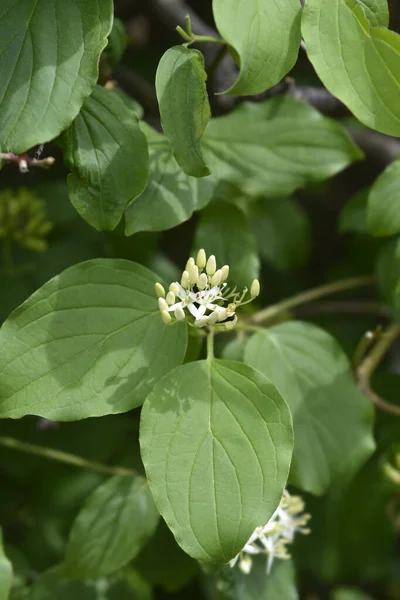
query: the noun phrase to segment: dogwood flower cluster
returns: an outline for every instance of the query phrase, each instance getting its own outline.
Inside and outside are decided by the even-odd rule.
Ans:
[[[171,282],[168,293],[159,282],[155,284],[159,307],[163,321],[168,324],[174,320],[179,321],[187,321],[190,325],[200,328],[213,325],[218,325],[227,329],[233,329],[237,323],[236,308],[252,301],[260,292],[260,285],[258,280],[254,280],[249,291],[246,287],[243,291],[237,291],[236,287],[232,289],[228,287],[227,281],[229,274],[229,266],[225,264],[222,268],[217,269],[216,257],[212,255],[207,259],[206,252],[202,248],[198,253],[196,259],[192,257],[187,261],[185,269],[182,274],[180,282]]]
[[[273,515],[266,525],[257,527],[240,553],[233,559],[229,563],[232,568],[237,563],[242,572],[246,574],[250,573],[252,566],[252,556],[259,554],[263,554],[267,555],[267,573],[269,573],[275,558],[284,559],[289,559],[290,555],[286,547],[293,542],[296,533],[308,534],[311,531],[305,527],[312,516],[303,512],[305,507],[304,502],[300,496],[292,496],[285,490],[284,494],[278,507]]]

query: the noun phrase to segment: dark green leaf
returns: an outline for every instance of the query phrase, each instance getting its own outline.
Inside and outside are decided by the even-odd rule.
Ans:
[[[114,572],[132,560],[155,530],[159,517],[146,480],[141,477],[114,476],[97,488],[84,504],[73,525],[66,552],[65,571],[67,575],[77,579],[96,579]]]
[[[50,3],[46,0],[2,0],[0,12],[0,120],[2,124],[0,135],[0,147],[3,151],[24,152],[36,144],[49,141],[61,133],[78,114],[84,101],[91,93],[97,81],[99,56],[105,46],[112,24],[113,0],[54,0]]]
[[[250,194],[272,197],[286,196],[298,188],[313,182],[320,181],[337,173],[354,161],[362,158],[362,153],[352,142],[342,127],[335,122],[324,117],[313,108],[290,97],[272,99],[262,103],[244,104],[228,115],[211,120],[204,135],[202,144],[206,159],[212,166],[214,180],[226,180],[237,185]]]
[[[332,596],[332,600],[373,600],[372,597],[366,594],[355,588],[341,588],[334,591]]]
[[[280,500],[285,485],[291,457],[292,443],[291,416],[285,403],[272,384],[260,373],[241,363],[216,360],[207,360],[183,365],[163,378],[146,400],[142,413],[140,439],[142,457],[156,505],[182,548],[190,555],[199,560],[221,563],[233,558],[244,545],[255,527],[268,521]]]
[[[125,50],[128,43],[128,38],[123,21],[115,17],[113,24],[112,30],[108,39],[108,44],[105,51],[110,67],[114,68],[120,61],[123,55]]]
[[[369,191],[368,189],[364,189],[354,195],[350,199],[345,205],[341,213],[339,223],[339,231],[342,233],[353,232],[361,234],[367,234],[367,204]]]
[[[282,3],[276,2],[269,2],[261,5],[258,0],[213,0],[213,11],[216,24],[222,36],[235,51],[239,58],[241,70],[238,79],[228,91],[233,94],[240,95],[250,95],[259,93],[275,85],[291,70],[297,59],[301,38],[300,26],[301,8],[296,0],[286,0]]]
[[[367,213],[368,219],[368,229],[370,233],[376,236],[390,236],[394,234],[400,233],[400,160],[396,160],[384,171],[371,188],[368,199],[368,209]]]
[[[353,475],[375,449],[372,433],[373,411],[371,402],[361,394],[353,381],[347,358],[336,342],[329,334],[313,325],[299,322],[289,322],[270,328],[251,337],[245,351],[245,361],[263,373],[274,383],[289,405],[294,419],[295,444],[290,479],[296,487],[320,495],[340,477],[345,479]]]
[[[202,209],[210,200],[213,190],[213,182],[208,178],[199,179],[185,174],[179,166],[173,156],[170,145],[165,137],[148,127],[142,127],[148,138],[150,157],[150,175],[147,187],[127,208],[125,213],[126,223],[126,234],[131,235],[139,231],[160,231],[172,228],[188,220],[194,211]]]
[[[185,324],[178,324],[168,327],[162,323],[154,290],[155,274],[136,263],[122,260],[97,259],[74,266],[52,279],[33,295],[7,319],[0,331],[0,417],[19,418],[27,414],[35,414],[54,420],[73,420],[127,411],[141,404],[156,381],[183,360],[186,351],[187,335]]]
[[[188,176],[201,177],[209,175],[210,171],[203,159],[200,141],[206,126],[210,118],[210,109],[206,86],[207,75],[204,69],[204,58],[200,51],[191,49],[184,46],[176,46],[166,51],[158,66],[156,78],[156,88],[160,111],[163,130],[171,145],[172,151],[177,162]]]
[[[385,300],[399,313],[400,309],[400,237],[390,241],[383,246],[378,256],[377,269],[378,284]]]
[[[148,153],[146,139],[139,126],[136,114],[130,110],[116,93],[97,86],[92,94],[85,102],[79,115],[59,140],[64,150],[64,160],[73,173],[68,178],[69,193],[71,201],[81,216],[98,230],[112,230],[118,225],[128,203],[144,190],[148,179]]]
[[[214,254],[218,261],[218,269],[226,264],[230,266],[229,283],[240,288],[250,287],[253,280],[259,277],[260,264],[257,251],[256,242],[245,214],[234,205],[224,202],[220,202],[211,204],[202,214],[196,232],[194,244],[196,251],[201,248],[205,249],[207,255]]]

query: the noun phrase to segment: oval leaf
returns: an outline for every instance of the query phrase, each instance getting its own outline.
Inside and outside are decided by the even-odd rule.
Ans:
[[[226,562],[237,554],[244,545],[256,526],[266,523],[278,504],[285,485],[290,462],[293,441],[290,413],[284,401],[271,383],[265,377],[246,365],[230,361],[208,360],[185,364],[167,375],[155,388],[146,400],[142,413],[140,439],[142,455],[152,493],[157,506],[181,546],[188,554],[201,561]]]
[[[128,108],[118,94],[97,86],[92,94],[85,102],[79,115],[59,139],[64,151],[64,160],[73,173],[67,177],[70,199],[78,212],[86,221],[98,230],[113,230],[118,224],[129,202],[144,190],[148,179],[148,154],[146,138],[139,126],[136,114]]]
[[[302,32],[306,44],[308,56],[320,78],[329,91],[347,105],[357,118],[367,126],[390,135],[400,136],[400,106],[398,100],[400,88],[400,36],[384,27],[376,27],[378,13],[380,25],[387,20],[385,11],[375,11],[375,17],[370,22],[367,17],[371,17],[371,11],[362,9],[377,3],[354,0],[307,0],[302,19]]]
[[[0,330],[0,417],[19,418],[30,413],[58,421],[65,421],[128,411],[140,405],[156,381],[184,360],[187,342],[186,325],[165,326],[161,320],[154,288],[156,274],[131,261],[99,259],[73,266],[48,282],[11,314]]]
[[[69,0],[54,0],[50,3],[46,0],[2,0],[0,12],[0,120],[2,124],[0,132],[0,148],[4,151],[23,152],[37,144],[47,142],[61,133],[77,115],[86,97],[90,95],[97,81],[99,56],[105,46],[111,29],[113,16],[113,0]]]
[[[206,86],[207,77],[204,67],[204,58],[201,52],[181,46],[176,46],[166,51],[158,66],[156,77],[156,89],[159,105],[163,130],[171,145],[172,151],[177,162],[188,176],[203,177],[209,175],[210,171],[203,160],[200,141],[211,115]]]
[[[13,572],[12,574],[12,566],[6,556],[4,552],[2,534],[1,528],[0,530],[0,598],[3,600],[7,600],[11,589]]]
[[[172,154],[171,147],[166,138],[158,133],[150,127],[142,123],[142,128],[148,139],[150,155],[150,175],[147,187],[137,198],[130,203],[125,212],[126,226],[126,234],[131,235],[140,231],[163,231],[174,227],[188,220],[194,211],[202,209],[210,200],[213,192],[213,184],[209,177],[200,179],[186,175],[179,166]]]
[[[376,236],[390,236],[400,232],[400,160],[396,160],[385,170],[375,182],[370,191],[368,198],[367,219],[369,232]]]
[[[94,579],[113,573],[133,559],[155,530],[159,519],[147,482],[143,477],[132,477],[116,476],[109,479],[95,490],[88,498],[74,522],[67,546],[65,562],[65,572],[68,576],[78,579]]]
[[[294,422],[295,445],[290,480],[296,487],[317,494],[323,493],[336,478],[352,476],[374,450],[374,443],[372,434],[373,410],[371,402],[360,393],[352,378],[348,360],[336,342],[329,334],[313,325],[299,322],[290,322],[267,329],[252,336],[245,349],[245,361],[263,373],[275,384],[290,406]]]
[[[213,10],[215,21],[219,31],[228,44],[233,47],[240,60],[240,74],[234,85],[227,92],[238,95],[250,95],[259,93],[275,85],[291,70],[297,59],[301,38],[300,24],[301,14],[301,5],[297,0],[271,1],[263,3],[258,0],[213,0]]]
[[[363,155],[350,139],[344,129],[334,121],[324,117],[313,108],[293,98],[275,98],[262,103],[244,104],[228,115],[211,120],[204,135],[202,144],[206,158],[213,167],[212,179],[226,180],[237,185],[246,192],[253,195],[272,197],[285,196],[292,193],[295,189],[322,180],[335,174]]]

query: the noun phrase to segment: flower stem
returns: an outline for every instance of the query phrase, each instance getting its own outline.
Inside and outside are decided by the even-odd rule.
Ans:
[[[214,330],[210,329],[208,334],[207,337],[207,359],[211,361],[214,357]]]
[[[272,319],[290,309],[323,297],[332,294],[371,285],[375,283],[375,278],[370,276],[362,276],[338,281],[311,289],[296,295],[264,309],[254,314],[251,319],[252,324],[259,324]]]
[[[20,451],[63,463],[109,475],[132,476],[139,475],[135,470],[123,467],[111,466],[87,460],[79,456],[54,449],[24,442],[10,437],[0,436],[0,445],[7,448]]]

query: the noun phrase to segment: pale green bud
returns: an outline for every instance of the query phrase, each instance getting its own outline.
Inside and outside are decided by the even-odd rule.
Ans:
[[[230,271],[229,265],[224,265],[221,270],[221,283],[225,282],[228,278],[229,274],[229,269]]]
[[[220,308],[215,309],[216,314],[217,312],[218,318],[218,322],[221,322],[227,319],[227,312],[226,308],[222,307],[218,307]]]
[[[197,255],[196,262],[196,263],[199,268],[199,269],[203,269],[206,265],[207,259],[206,254],[204,249],[200,249]]]
[[[216,271],[216,260],[214,255],[211,255],[208,260],[206,264],[206,271],[209,276],[213,276]]]
[[[206,274],[204,273],[202,273],[199,277],[197,282],[197,286],[200,291],[204,290],[207,287],[208,283],[208,278]]]
[[[182,321],[185,320],[185,313],[183,308],[181,307],[183,306],[177,306],[174,311],[174,314],[176,318],[178,321]]]
[[[215,324],[218,320],[218,312],[214,311],[208,316],[207,321],[207,322],[210,326],[211,325]]]
[[[170,291],[169,291],[166,297],[166,303],[167,301],[168,305],[171,305],[175,303],[175,296],[174,292]]]
[[[177,284],[178,283],[172,282],[169,287],[169,291],[173,292],[176,295],[174,296],[179,296],[179,288]]]
[[[195,264],[195,262],[194,258],[190,257],[187,262],[185,268],[186,272],[187,270],[190,274],[190,272],[192,268]]]
[[[195,326],[200,328],[207,324],[208,317],[204,316],[196,320],[194,323]]]
[[[158,282],[155,285],[155,290],[158,297],[160,297],[164,298],[165,296],[165,290],[163,286]]]
[[[163,322],[168,325],[169,324],[171,323],[172,319],[170,313],[167,311],[163,311],[161,315],[162,317]]]
[[[181,286],[186,289],[188,287],[189,283],[189,272],[185,270],[182,274],[181,281]]]
[[[211,286],[219,286],[221,282],[221,278],[222,272],[220,268],[219,270],[217,270],[211,278],[211,282],[210,280]]]
[[[197,283],[199,276],[199,271],[197,265],[193,265],[189,273],[189,281],[191,285],[197,284]]]
[[[256,298],[260,293],[260,284],[258,280],[256,279],[254,279],[251,286],[250,293],[250,294],[252,298]]]
[[[161,297],[159,297],[158,300],[158,304],[160,312],[167,311],[168,311],[168,305],[165,299]]]
[[[238,320],[236,314],[234,318],[232,321],[227,321],[225,324],[225,328],[228,330],[233,330],[236,325]]]

